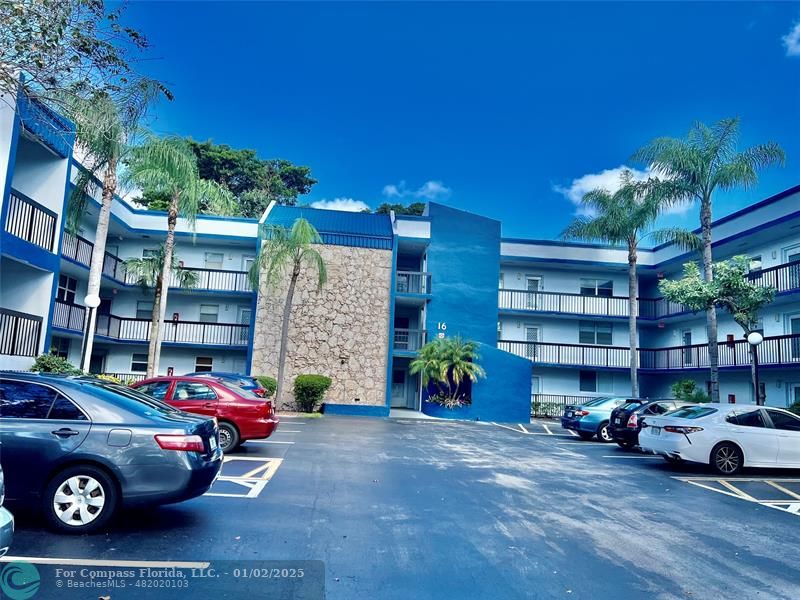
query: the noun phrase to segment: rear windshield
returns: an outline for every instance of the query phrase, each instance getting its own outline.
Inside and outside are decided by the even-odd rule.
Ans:
[[[630,410],[639,408],[643,406],[643,403],[638,401],[628,401],[619,408],[622,410]]]
[[[101,380],[86,380],[82,382],[85,385],[93,387],[141,404],[150,409],[165,414],[173,414],[181,411],[165,403],[134,389],[121,385]]]
[[[251,390],[245,389],[230,383],[226,381],[218,383],[223,387],[242,397],[246,398],[260,400],[264,399],[260,397]]]
[[[669,413],[669,417],[676,417],[688,419],[695,419],[707,416],[716,412],[717,412],[717,409],[708,407],[696,406],[690,406],[688,407],[680,408]]]
[[[613,398],[605,397],[601,397],[599,398],[595,398],[586,402],[583,403],[582,406],[589,406],[587,407],[596,406],[602,404],[612,399]]]

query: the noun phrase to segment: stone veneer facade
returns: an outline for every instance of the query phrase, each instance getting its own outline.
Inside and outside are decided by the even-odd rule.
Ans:
[[[330,245],[318,246],[325,261],[328,274],[328,283],[317,292],[315,268],[305,268],[298,281],[294,297],[289,329],[283,406],[278,409],[294,408],[293,383],[298,374],[322,374],[331,378],[332,383],[326,395],[326,402],[337,404],[385,406],[386,390],[392,261],[392,251]],[[263,287],[258,297],[251,373],[276,377],[282,315],[288,283],[288,275],[282,283],[269,289]]]

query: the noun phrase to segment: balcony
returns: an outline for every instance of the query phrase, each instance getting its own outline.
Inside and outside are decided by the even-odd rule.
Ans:
[[[498,340],[498,348],[528,359],[537,364],[548,365],[624,369],[629,368],[630,348],[626,347]],[[639,348],[639,369],[645,371],[704,369],[709,367],[707,344],[689,345],[654,349]],[[800,365],[800,334],[789,334],[780,336],[766,337],[759,348],[759,361],[762,366]],[[750,347],[744,339],[731,342],[719,342],[719,366],[725,368],[750,368]]]
[[[4,226],[4,231],[39,247],[49,252],[53,252],[55,243],[57,215],[52,211],[17,191],[12,189],[8,201],[8,209]]]
[[[429,273],[424,272],[402,271],[397,271],[395,277],[395,290],[397,294],[417,294],[426,295],[431,293],[431,277]]]
[[[252,291],[249,279],[248,272],[244,271],[222,270],[217,270],[201,268],[194,268],[184,267],[184,270],[194,273],[197,279],[197,282],[193,289],[217,291],[248,292]],[[180,287],[177,278],[173,276],[170,283],[170,287]]]
[[[232,347],[246,347],[249,343],[249,325],[199,322],[191,321],[164,321],[163,341],[169,343],[196,345],[220,345]],[[141,319],[108,315],[97,315],[96,334],[121,342],[149,342],[151,319]],[[53,327],[79,332],[83,331],[85,310],[82,306],[56,301],[52,323]]]
[[[795,261],[764,269],[759,269],[751,271],[748,278],[753,282],[763,286],[772,286],[780,293],[798,290],[800,289],[800,261]]]
[[[43,317],[15,311],[0,307],[0,355],[35,357],[38,353]]]
[[[426,330],[407,329],[395,328],[394,333],[394,352],[416,352],[426,343]]]
[[[90,268],[94,249],[94,244],[80,236],[74,236],[65,232],[63,239],[62,248],[62,256]],[[127,275],[124,261],[110,253],[105,252],[102,274],[123,283],[126,283]]]

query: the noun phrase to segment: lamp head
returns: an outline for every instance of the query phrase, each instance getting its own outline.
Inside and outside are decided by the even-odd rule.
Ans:
[[[98,307],[100,305],[101,301],[100,297],[96,294],[88,294],[84,299],[84,305],[89,308],[93,309]]]
[[[760,332],[752,331],[746,337],[748,343],[753,346],[759,346],[763,341],[763,336]]]

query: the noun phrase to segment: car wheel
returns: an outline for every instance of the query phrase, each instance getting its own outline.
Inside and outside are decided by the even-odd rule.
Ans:
[[[599,426],[597,433],[598,440],[605,443],[609,443],[613,441],[613,437],[608,422],[604,422]]]
[[[219,441],[221,450],[225,453],[232,452],[239,444],[239,432],[233,424],[226,422],[219,422]]]
[[[118,494],[116,482],[102,469],[88,465],[83,466],[79,465],[65,469],[52,478],[46,487],[43,499],[43,507],[46,520],[51,527],[63,533],[83,534],[98,530],[105,526],[112,517],[118,503]]]
[[[594,434],[589,432],[585,432],[581,431],[582,432],[578,432],[579,437],[583,440],[587,441],[592,439],[594,436]]]
[[[616,443],[622,448],[627,450],[635,447],[637,443],[627,440],[616,440]]]
[[[710,462],[710,466],[719,474],[727,476],[734,475],[741,471],[743,464],[743,455],[741,449],[735,444],[728,442],[723,442],[714,447],[711,453]]]

